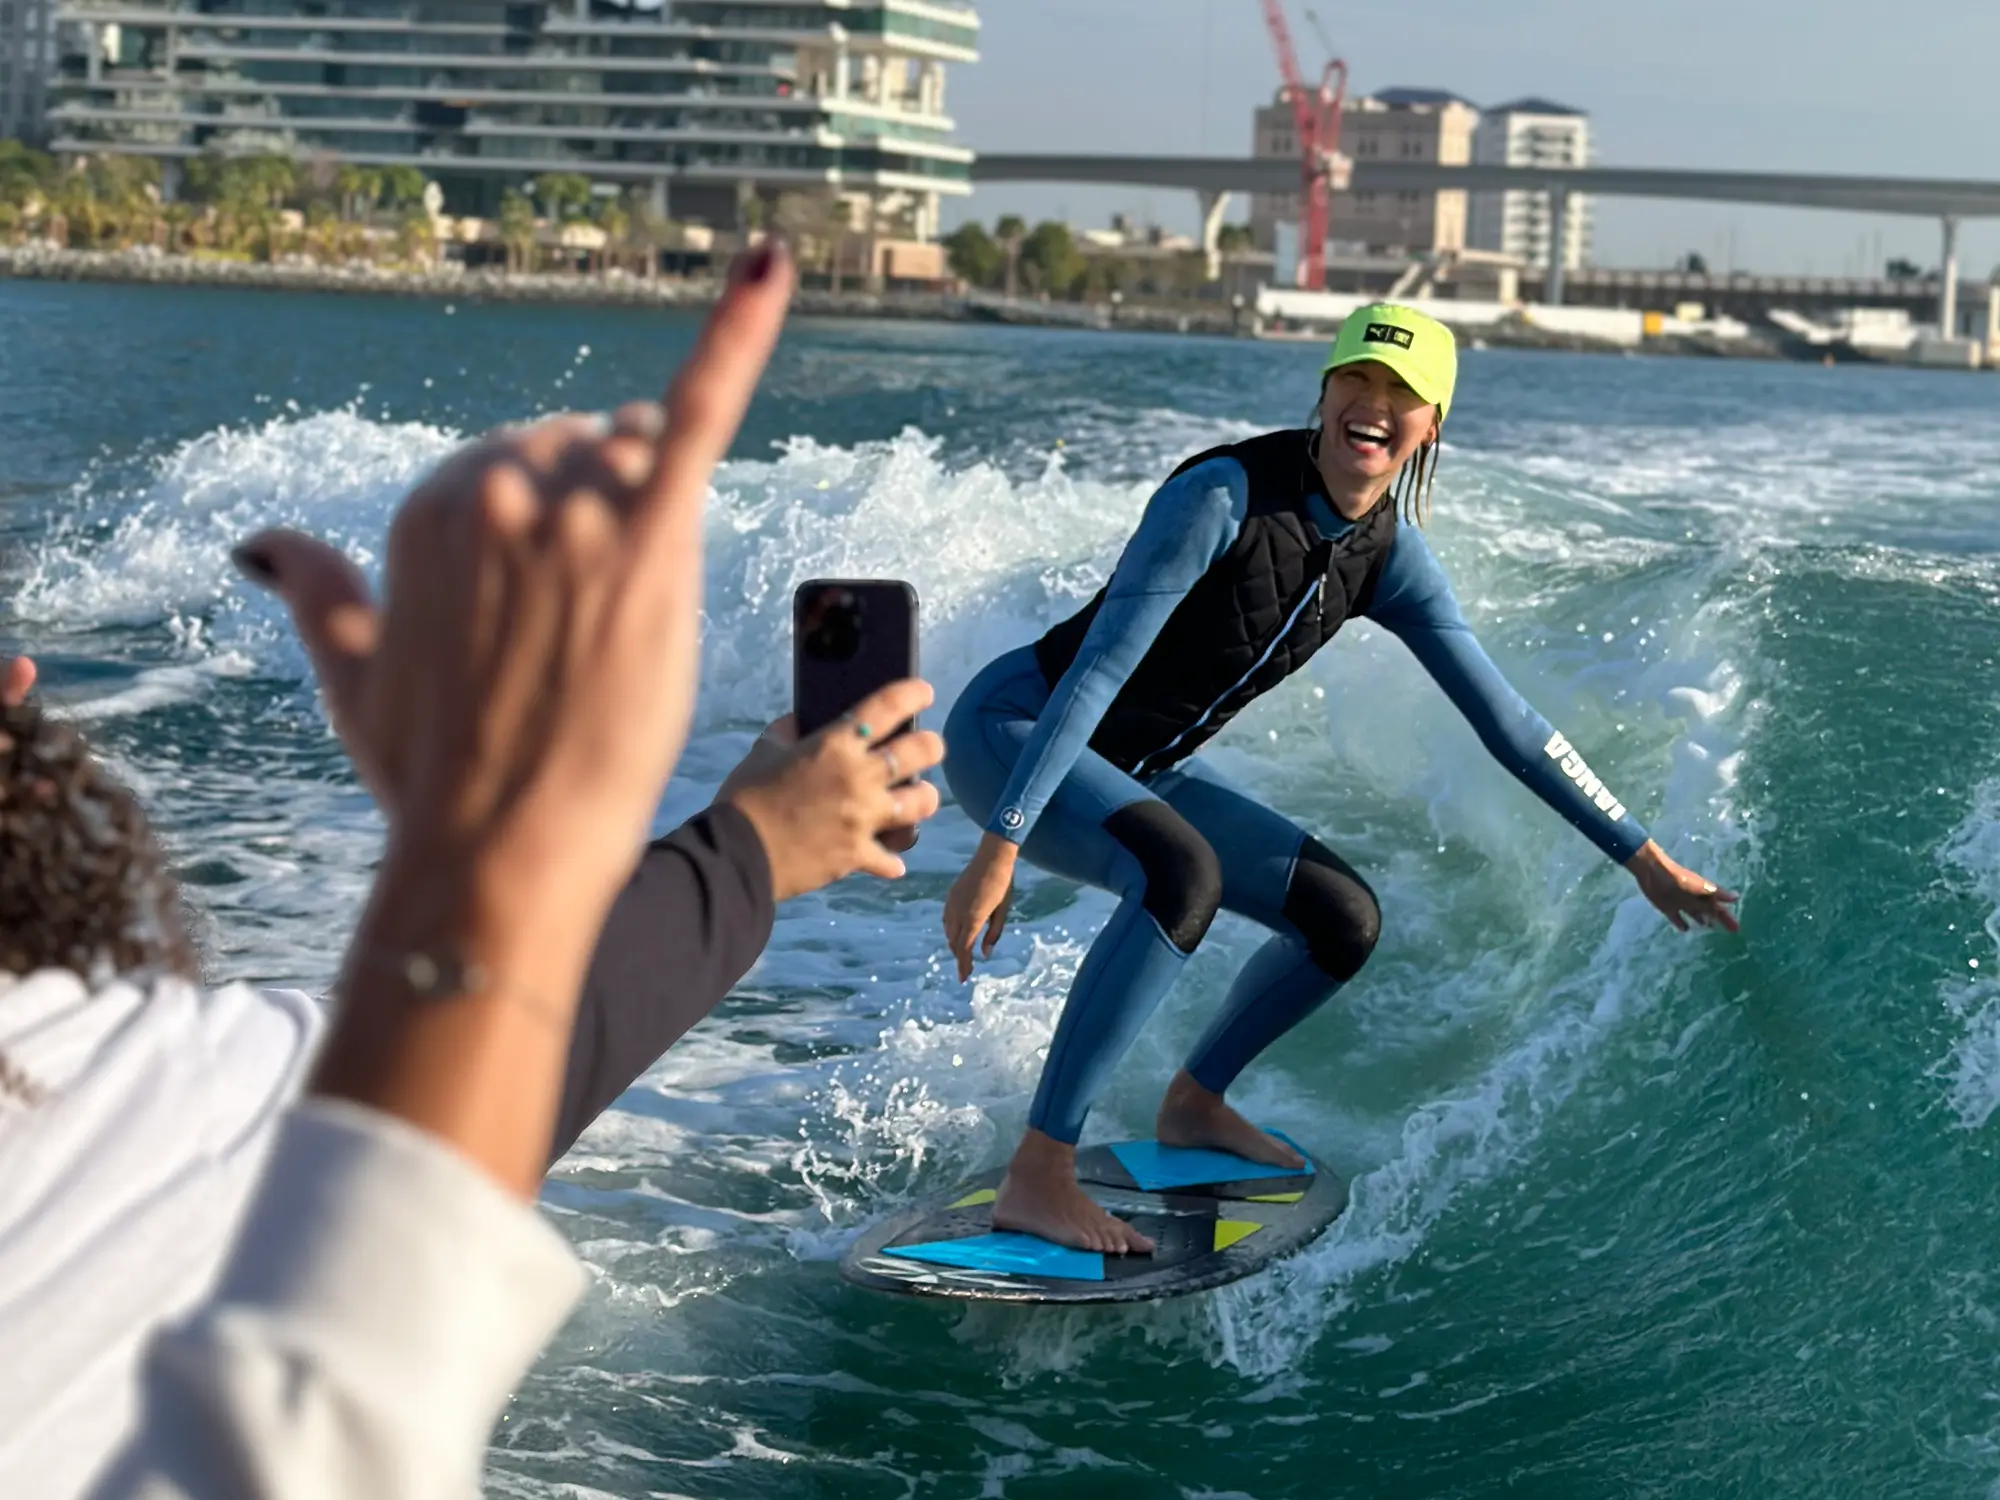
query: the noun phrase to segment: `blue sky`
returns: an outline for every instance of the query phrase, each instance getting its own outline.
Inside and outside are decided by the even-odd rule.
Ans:
[[[1429,0],[1420,6],[1286,0],[1306,71],[1316,73],[1324,54],[1304,12],[1314,7],[1361,90],[1398,85],[1444,86],[1482,104],[1539,93],[1590,112],[1602,163],[2000,178],[2000,107],[1991,72],[2000,60],[2000,4],[1979,0],[1890,5],[1861,0]],[[982,62],[953,69],[949,106],[966,141],[979,150],[1248,154],[1252,109],[1271,98],[1278,76],[1257,0],[984,0]],[[1938,227],[1922,221],[1814,212],[1616,200],[1600,203],[1596,260],[1608,265],[1661,265],[1692,248],[1719,266],[1733,249],[1739,268],[1829,274],[1872,268],[1878,252],[1936,264]],[[1017,212],[1096,226],[1120,209],[1184,230],[1193,227],[1192,196],[1161,190],[1029,186],[983,189],[947,221]],[[2000,223],[1969,223],[1960,239],[1964,274],[1983,275],[2000,262]]]

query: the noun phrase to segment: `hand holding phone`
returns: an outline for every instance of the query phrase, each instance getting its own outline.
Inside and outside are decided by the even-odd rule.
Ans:
[[[809,736],[848,713],[861,700],[891,683],[918,676],[918,600],[914,587],[900,580],[811,580],[799,586],[794,596],[794,712],[799,736]],[[886,740],[914,726],[914,719],[900,726],[869,726],[875,738]]]
[[[919,676],[918,597],[912,585],[899,580],[811,580],[799,586],[794,595],[794,717],[797,733],[803,738],[834,722],[868,696],[892,683]],[[885,830],[880,841],[892,851],[901,852],[916,844],[915,827]],[[892,728],[870,725],[872,736],[885,742],[916,727],[916,716]],[[896,783],[905,787],[914,777]]]

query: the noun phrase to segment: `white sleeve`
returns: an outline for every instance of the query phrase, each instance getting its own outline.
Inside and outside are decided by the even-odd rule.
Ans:
[[[214,1298],[186,1323],[155,1338],[144,1366],[145,1406],[139,1431],[96,1491],[98,1497],[315,1500],[367,1496],[372,1500],[470,1500],[477,1495],[484,1452],[505,1401],[580,1297],[585,1273],[560,1233],[472,1164],[433,1138],[395,1119],[350,1103],[315,1099],[288,1118]]]

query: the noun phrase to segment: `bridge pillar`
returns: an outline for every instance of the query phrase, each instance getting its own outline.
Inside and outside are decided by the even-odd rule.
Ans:
[[[1198,190],[1202,227],[1201,247],[1205,258],[1205,281],[1212,283],[1221,279],[1221,258],[1219,248],[1219,237],[1230,198],[1228,191]]]
[[[1565,295],[1566,258],[1569,200],[1568,189],[1557,186],[1549,191],[1549,215],[1550,229],[1549,260],[1544,282],[1544,302],[1552,306],[1563,305]]]
[[[1942,221],[1942,282],[1939,301],[1939,325],[1941,338],[1954,339],[1958,336],[1957,323],[1958,264],[1957,241],[1959,223],[1956,217],[1946,216]]]

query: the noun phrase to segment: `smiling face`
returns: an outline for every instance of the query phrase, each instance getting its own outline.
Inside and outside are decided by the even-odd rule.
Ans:
[[[1423,444],[1437,441],[1439,426],[1436,406],[1423,400],[1400,376],[1383,363],[1367,360],[1337,367],[1325,379],[1320,405],[1323,434],[1319,447],[1319,466],[1333,496],[1376,499]]]

